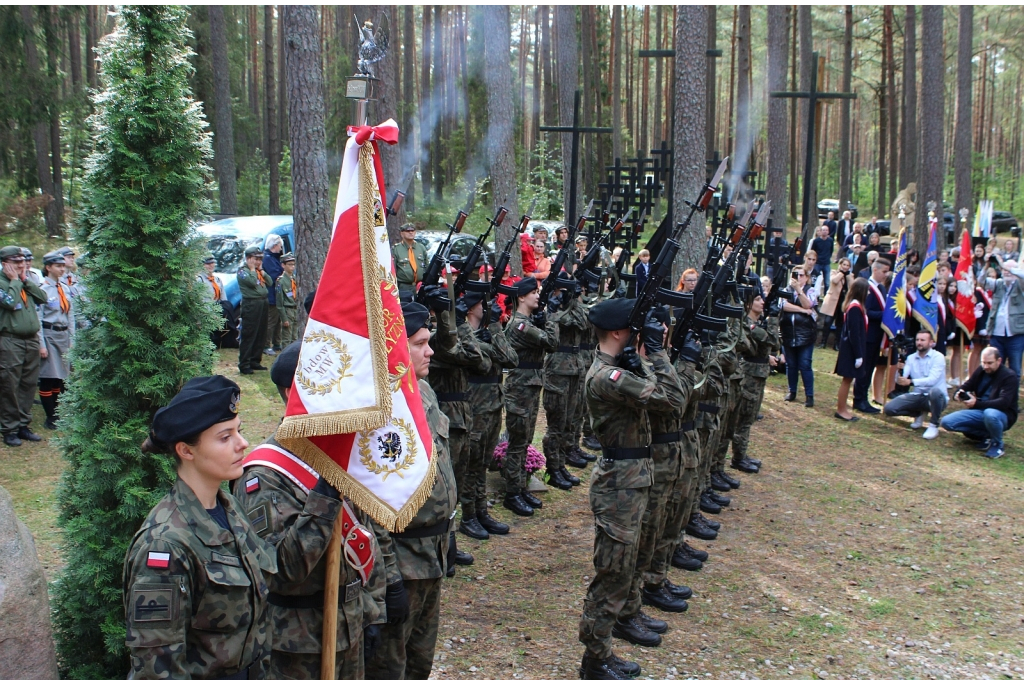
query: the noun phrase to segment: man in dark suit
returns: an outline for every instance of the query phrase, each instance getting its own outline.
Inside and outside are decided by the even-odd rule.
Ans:
[[[1004,455],[1003,432],[1013,426],[1018,416],[1019,377],[1011,368],[1003,364],[1002,354],[998,348],[989,346],[981,352],[981,364],[964,384],[954,393],[954,398],[964,403],[966,409],[954,412],[942,419],[941,426],[947,430],[962,433],[970,439],[978,441],[978,448],[986,450],[985,457],[996,459]]]
[[[835,219],[835,212],[831,211],[827,211],[827,217],[824,223],[829,229],[829,233],[831,237],[836,238],[837,227],[838,225]],[[841,245],[842,240],[840,237],[838,241]]]
[[[873,263],[865,309],[868,319],[868,329],[866,334],[865,359],[854,382],[854,409],[866,414],[876,414],[881,411],[869,403],[868,395],[875,366],[878,362],[882,341],[885,334],[881,326],[882,317],[885,309],[886,294],[885,285],[891,265],[887,257],[879,257]]]
[[[853,224],[851,212],[847,210],[843,212],[842,218],[838,223],[833,231],[838,244],[842,244],[846,236],[852,232],[853,228]]]
[[[646,249],[642,249],[638,255],[639,261],[634,270],[636,278],[636,292],[638,293],[642,291],[649,277],[651,267],[650,262],[650,252]]]

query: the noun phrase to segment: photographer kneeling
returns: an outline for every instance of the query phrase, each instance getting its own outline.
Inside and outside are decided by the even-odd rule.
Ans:
[[[933,349],[934,341],[931,332],[925,329],[918,332],[915,338],[916,354],[911,354],[899,364],[900,370],[895,382],[899,386],[913,386],[913,390],[898,396],[885,404],[883,411],[888,416],[915,416],[915,420],[911,425],[912,429],[920,428],[924,423],[925,416],[930,411],[931,421],[924,434],[924,439],[933,439],[937,436],[941,415],[948,402],[945,373],[945,357]]]
[[[1014,425],[1018,415],[1019,378],[1013,370],[1003,364],[1002,354],[996,347],[988,346],[981,353],[981,365],[955,393],[953,398],[962,402],[968,408],[953,413],[942,419],[941,426],[950,432],[960,432],[970,439],[978,441],[978,448],[986,450],[985,456],[989,458],[1000,458],[1004,453],[1002,433]]]

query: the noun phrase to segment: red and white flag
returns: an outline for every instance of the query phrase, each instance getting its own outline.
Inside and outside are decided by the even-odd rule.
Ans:
[[[970,231],[963,230],[960,256],[955,271],[954,276],[957,282],[958,294],[956,301],[955,317],[957,325],[961,328],[969,339],[974,337],[977,322],[975,314],[975,304],[973,300],[975,293],[975,282],[973,274],[971,239]]]
[[[399,131],[393,119],[377,127],[351,127],[343,160],[331,243],[315,298],[304,333],[296,372],[284,419],[276,434],[277,440],[306,463],[375,520],[392,531],[402,531],[429,496],[436,475],[432,441],[409,351],[385,223],[385,188],[377,140],[396,145]]]

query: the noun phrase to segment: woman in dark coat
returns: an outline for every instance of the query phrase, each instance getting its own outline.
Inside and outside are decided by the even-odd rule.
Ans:
[[[851,414],[847,404],[850,387],[865,360],[866,348],[866,335],[868,323],[866,312],[863,303],[867,296],[869,287],[867,279],[857,278],[851,287],[844,308],[844,324],[840,340],[835,373],[843,378],[839,387],[835,417],[847,421],[855,421],[859,418]]]
[[[786,401],[796,401],[798,379],[802,378],[806,395],[805,407],[814,407],[814,386],[812,358],[816,334],[816,297],[805,272],[805,266],[801,265],[792,269],[790,285],[783,291],[791,295],[784,301],[780,321],[781,336],[784,349],[789,390]]]

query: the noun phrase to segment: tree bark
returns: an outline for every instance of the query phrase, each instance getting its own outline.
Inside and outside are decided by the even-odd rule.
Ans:
[[[589,38],[591,26],[593,22],[594,6],[582,5],[580,9],[581,17],[581,36],[582,58],[581,62],[583,75],[582,88],[582,105],[581,116],[583,125],[592,127],[593,123],[594,102],[596,98],[597,86],[594,76],[595,64],[595,56],[591,51],[591,46]],[[595,136],[581,137],[581,156],[580,173],[582,187],[590,191],[596,188],[595,173],[600,180],[600,170],[596,169]]]
[[[53,236],[61,236],[61,218],[56,197],[49,154],[50,138],[46,114],[46,104],[39,101],[43,96],[42,76],[36,42],[35,23],[33,7],[28,5],[22,5],[18,8],[25,31],[24,39],[28,80],[34,85],[29,89],[32,96],[33,122],[30,128],[35,150],[37,179],[42,194],[51,197],[44,207],[44,218],[48,235]]]
[[[664,137],[664,129],[662,112],[663,82],[663,75],[664,67],[662,58],[655,58],[655,82],[653,90],[653,131],[651,137],[651,147],[659,147]],[[656,10],[656,28],[654,44],[654,49],[663,49],[663,6],[659,5]]]
[[[559,126],[573,126],[574,94],[579,87],[579,58],[575,14],[576,6],[558,5],[555,9],[555,40],[559,122]],[[561,133],[561,154],[563,169],[563,202],[566,223],[575,221],[581,208],[582,197],[580,181],[582,174],[577,178],[576,199],[576,207],[569,206],[571,182],[572,134]]]
[[[282,21],[281,30],[285,43],[284,59],[288,97],[294,225],[297,270],[300,274],[301,298],[316,286],[319,280],[332,234],[333,203],[330,195],[326,159],[326,139],[324,117],[324,96],[319,22],[316,6],[282,6]]]
[[[851,197],[851,142],[850,138],[851,120],[851,101],[844,98],[841,102],[840,129],[840,162],[839,207],[841,217]],[[853,18],[853,6],[847,5],[844,12],[843,68],[842,77],[842,92],[850,92],[852,84]]]
[[[417,143],[414,128],[414,119],[413,114],[417,100],[415,70],[415,34],[414,7],[408,5],[403,8],[403,38],[404,48],[402,52],[403,56],[403,109],[402,122],[404,158],[403,167],[411,171],[416,162]],[[414,183],[410,182],[408,186],[403,215],[406,210],[411,211],[415,206]]]
[[[704,133],[707,109],[704,100],[707,96],[705,81],[706,77],[707,7],[700,5],[680,5],[677,9],[675,28],[675,66],[674,105],[675,111],[673,200],[674,222],[682,221],[687,211],[686,202],[693,201],[706,179],[706,157]],[[702,217],[683,234],[681,241],[681,248],[674,267],[673,282],[681,270],[701,267],[707,249]]]
[[[802,5],[797,9],[799,41],[800,91],[809,91],[812,67],[813,42],[811,16],[811,5]],[[805,159],[806,152],[805,148],[809,123],[809,109],[808,102],[802,100],[798,106],[799,114],[799,121],[798,134],[796,139],[797,159],[801,161]],[[816,162],[811,169],[811,178],[803,178],[801,183],[810,185],[810,210],[811,216],[801,216],[801,224],[803,228],[803,235],[807,234],[809,224],[813,226],[817,223],[815,170]],[[819,87],[823,75],[819,74]],[[801,168],[800,175],[804,174],[805,170]]]
[[[916,20],[916,7],[908,4],[905,11],[903,68],[901,145],[900,188],[905,188],[909,183],[918,181],[918,137],[917,118],[918,114],[917,99]],[[927,212],[921,211],[917,214],[924,216]]]
[[[442,166],[443,134],[443,124],[444,104],[443,91],[445,84],[445,66],[442,56],[443,35],[441,30],[443,6],[433,6],[432,40],[434,70],[433,75],[432,102],[432,118],[434,122],[431,140],[431,155],[433,190],[434,201],[443,201],[443,190],[445,183]]]
[[[705,137],[705,148],[708,155],[714,154],[717,143],[716,95],[715,90],[717,80],[717,57],[706,57],[706,63],[705,98],[707,110],[705,117],[706,124]],[[717,5],[707,5],[707,24],[706,47],[708,51],[717,50]]]
[[[772,225],[785,227],[787,223],[787,186],[790,150],[789,137],[789,101],[785,98],[769,98],[767,131],[768,145],[767,179],[765,185],[766,197],[772,201]],[[789,52],[789,30],[791,7],[782,5],[769,5],[767,9],[768,92],[786,90],[786,75]]]
[[[46,96],[50,120],[50,141],[51,165],[54,193],[55,211],[60,225],[59,233],[49,235],[64,236],[64,205],[62,171],[62,154],[60,121],[61,105],[61,98],[57,88],[60,77],[58,66],[60,51],[59,39],[60,33],[56,6],[43,6],[40,11],[44,13],[45,20],[44,29],[47,51],[47,66],[50,85]]]
[[[877,90],[878,106],[878,168],[876,197],[877,201],[877,211],[879,215],[885,215],[887,207],[885,200],[887,181],[887,175],[892,171],[886,163],[886,151],[889,147],[888,134],[890,128],[888,122],[889,107],[887,102],[888,92],[888,52],[883,48],[880,72],[880,82]]]
[[[91,89],[97,87],[97,73],[94,49],[96,45],[97,36],[96,17],[96,7],[89,5],[85,5],[86,25],[85,64],[86,82]]]
[[[553,18],[550,6],[544,5],[541,9],[541,58],[543,70],[543,124],[548,125],[554,125],[557,121],[557,99],[554,72],[552,42],[552,22]],[[547,143],[547,150],[550,155],[556,148],[558,138],[554,133],[548,133],[545,139]]]
[[[623,26],[621,5],[615,5],[613,9],[612,28],[612,41],[613,45],[612,64],[612,90],[611,94],[612,104],[613,150],[613,159],[615,164],[624,157],[622,134],[623,123],[622,118],[622,99],[621,95],[622,81],[622,32]]]
[[[939,84],[939,87],[925,87],[921,94],[921,109],[928,115],[921,118],[920,179],[916,204],[914,246],[923,256],[927,247],[928,239],[927,222],[927,202],[937,203],[936,213],[941,223],[944,175],[945,177],[943,136],[944,87],[943,6],[927,6],[922,7],[921,28],[922,54],[922,84]],[[945,241],[944,231],[939,229],[937,237],[937,249],[943,249]]]
[[[898,117],[896,101],[895,62],[895,55],[893,43],[893,31],[891,26],[894,14],[893,6],[885,6],[890,24],[890,28],[885,48],[887,65],[887,94],[886,98],[888,110],[889,142],[888,149],[881,157],[883,163],[888,159],[887,167],[891,170],[888,176],[888,191],[886,201],[891,202],[898,192],[897,183],[897,172],[899,168]]]
[[[953,147],[954,159],[955,191],[954,213],[963,208],[973,211],[972,165],[972,68],[973,42],[973,5],[960,5],[959,12],[957,66],[956,122]]]
[[[737,24],[735,46],[737,67],[736,92],[736,137],[735,156],[731,161],[731,167],[735,175],[734,182],[742,182],[742,174],[748,170],[752,145],[750,122],[751,94],[749,84],[751,65],[750,61],[751,17],[751,9],[749,5],[738,5],[737,10]]]
[[[535,12],[532,84],[531,132],[531,140],[528,149],[528,167],[531,172],[538,166],[539,162],[535,153],[537,143],[540,139],[539,126],[541,125],[540,118],[542,90],[542,68],[540,39],[542,15],[546,17],[546,6],[536,6]]]
[[[386,53],[384,59],[372,66],[374,74],[379,80],[377,94],[377,101],[369,114],[368,125],[376,125],[390,118],[397,122],[399,118],[400,85],[399,80],[399,41],[396,21],[397,17],[397,6],[381,5],[377,6],[366,6],[367,18],[377,26],[382,20],[383,15],[387,13],[393,36],[391,46]],[[382,168],[387,196],[384,200],[386,207],[396,190],[400,190],[404,167],[400,146],[379,145]],[[387,216],[386,223],[390,242],[393,244],[401,241],[399,216]],[[400,129],[400,142],[407,136],[412,137],[411,132]]]
[[[265,116],[267,135],[267,149],[266,154],[269,171],[269,214],[280,214],[279,180],[280,145],[276,96],[278,90],[275,75],[274,51],[276,43],[274,36],[274,6],[268,4],[264,9],[264,46],[265,100]]]
[[[81,27],[81,17],[79,7],[69,7],[66,19],[67,34],[68,38],[67,46],[69,55],[72,89],[75,95],[81,92],[83,84],[82,62]]]
[[[790,172],[789,195],[790,201],[789,214],[795,218],[797,214],[797,205],[799,193],[799,178],[798,171],[800,163],[797,124],[799,106],[795,102],[789,105],[790,127]],[[799,49],[798,30],[798,12],[794,10],[791,14],[791,36],[790,91],[796,91],[798,74],[797,67],[797,57]]]
[[[492,189],[492,212],[502,205],[508,209],[508,218],[497,230],[495,245],[504,245],[515,232],[519,215],[517,192],[514,137],[515,125],[515,111],[512,99],[507,96],[513,89],[513,76],[509,59],[511,22],[509,5],[485,5],[480,8],[483,21],[484,35],[488,36],[488,46],[484,53],[485,68],[484,73],[487,95],[487,111],[488,131],[486,136],[490,178]],[[521,274],[521,253],[516,248],[512,253],[511,273]]]
[[[208,7],[212,54],[212,67],[214,84],[215,118],[214,148],[220,195],[220,213],[232,215],[237,214],[236,170],[235,166],[232,107],[226,26],[223,6],[212,5]]]
[[[277,5],[278,27],[277,35],[278,45],[277,99],[279,144],[279,159],[283,158],[284,141],[288,138],[289,126],[288,115],[287,84],[285,58],[285,38],[283,28],[283,5]]]
[[[418,117],[421,151],[419,161],[424,202],[429,204],[433,185],[431,158],[431,141],[434,135],[434,116],[435,104],[432,97],[431,82],[432,30],[430,6],[422,6],[422,54],[420,88],[420,102],[418,110]]]

